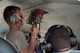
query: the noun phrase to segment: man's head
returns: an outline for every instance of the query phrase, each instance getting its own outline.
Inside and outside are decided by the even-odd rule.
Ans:
[[[68,29],[67,30],[67,26],[61,25],[53,25],[55,26],[51,26],[46,34],[45,38],[47,42],[51,43],[52,47],[53,52],[54,51],[58,51],[65,48],[71,48],[71,42],[70,33]]]
[[[16,6],[7,6],[4,10],[3,15],[4,19],[8,24],[9,25],[18,25],[18,27],[22,26],[23,25],[22,20],[23,22],[23,17],[21,13],[20,8]]]

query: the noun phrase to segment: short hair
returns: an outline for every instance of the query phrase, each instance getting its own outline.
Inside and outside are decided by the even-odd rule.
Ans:
[[[19,9],[20,11],[20,8],[16,6],[8,6],[4,9],[3,16],[5,21],[7,22],[7,20],[10,20],[10,16],[17,10],[15,9]]]
[[[69,47],[71,46],[71,42],[69,30],[68,31],[67,27],[64,27],[64,25],[59,26],[57,25],[53,25],[55,26],[51,26],[48,31],[48,33],[47,31],[48,37],[46,34],[47,38],[46,41],[50,43],[51,43],[52,47],[52,49],[56,51],[57,50]]]

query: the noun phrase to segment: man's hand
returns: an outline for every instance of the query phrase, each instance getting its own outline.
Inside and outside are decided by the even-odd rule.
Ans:
[[[38,29],[36,24],[34,24],[31,29],[31,35],[33,36],[37,36],[37,35],[39,31],[39,29]]]

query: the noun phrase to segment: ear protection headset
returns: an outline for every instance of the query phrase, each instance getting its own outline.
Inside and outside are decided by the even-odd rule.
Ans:
[[[15,14],[15,10],[12,10],[13,14],[11,15],[10,20],[13,24],[17,24],[19,20],[19,16]]]
[[[77,38],[75,34],[73,32],[71,28],[67,26],[67,28],[70,34],[71,42],[71,47],[72,47],[76,46],[77,42]]]
[[[70,27],[62,25],[55,25],[51,27],[50,27],[46,34],[45,35],[45,41],[44,42],[47,46],[49,44],[50,45],[52,44],[48,43],[48,36],[50,35],[51,31],[56,29],[57,28],[61,27],[62,26],[66,28],[67,28],[67,29],[69,32],[71,40],[71,47],[72,47],[76,46],[77,42],[77,38],[73,33],[73,32]],[[51,45],[50,47],[46,47],[45,45],[45,49],[46,51],[50,51],[51,49],[48,50],[48,49],[47,48],[51,48]],[[47,50],[46,50],[46,49],[47,49]]]

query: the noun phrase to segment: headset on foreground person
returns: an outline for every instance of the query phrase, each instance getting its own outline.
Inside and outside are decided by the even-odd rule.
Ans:
[[[74,50],[72,47],[76,46],[77,42],[77,38],[72,31],[73,30],[69,27],[65,25],[54,25],[50,27],[46,33],[44,42],[42,43],[42,47],[45,49],[46,53],[80,53],[80,51],[78,50]]]

